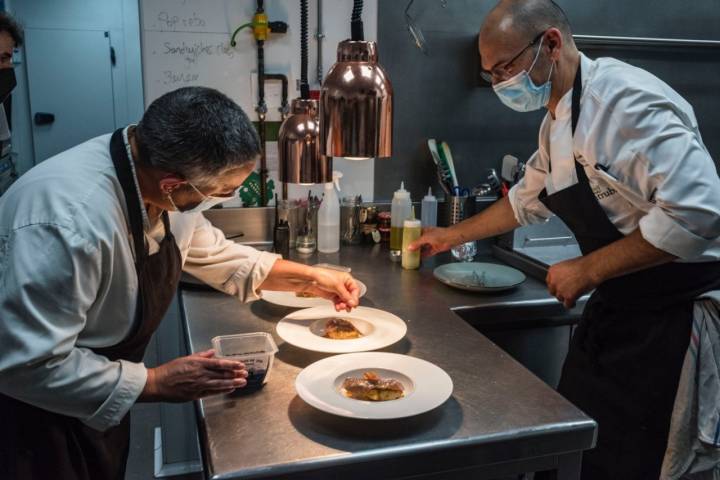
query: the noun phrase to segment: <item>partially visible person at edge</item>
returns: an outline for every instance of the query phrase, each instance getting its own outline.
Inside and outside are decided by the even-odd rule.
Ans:
[[[0,11],[0,195],[2,195],[17,177],[16,169],[11,154],[10,95],[16,84],[14,68],[12,61],[14,49],[21,47],[23,43],[23,31],[19,24],[10,16],[6,13]]]

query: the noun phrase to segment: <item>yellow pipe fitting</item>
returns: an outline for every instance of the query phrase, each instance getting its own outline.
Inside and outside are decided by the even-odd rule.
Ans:
[[[268,24],[268,18],[266,13],[262,12],[260,13],[255,13],[252,21],[253,29],[253,34],[256,41],[266,41],[270,32]]]

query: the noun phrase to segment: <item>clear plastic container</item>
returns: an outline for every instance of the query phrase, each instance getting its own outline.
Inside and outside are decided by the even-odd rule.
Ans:
[[[273,364],[274,358],[279,349],[270,334],[263,332],[218,336],[212,338],[212,344],[217,357],[235,360],[243,362],[248,373],[247,386],[239,391],[259,389],[266,383]]]
[[[318,229],[317,248],[320,253],[333,253],[338,251],[340,247],[340,206],[338,196],[336,190],[340,191],[339,180],[342,176],[341,172],[333,171],[333,182],[325,183],[324,190],[323,199],[318,211]]]
[[[405,220],[410,219],[411,211],[411,201],[410,192],[404,189],[404,182],[401,182],[400,188],[394,192],[393,198],[391,204],[391,223],[390,246],[391,251],[395,251],[399,255],[402,249],[402,233]]]

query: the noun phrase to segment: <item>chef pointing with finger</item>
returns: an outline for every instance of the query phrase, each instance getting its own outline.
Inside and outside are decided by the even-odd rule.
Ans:
[[[497,235],[522,225],[540,222],[555,214],[574,232],[583,256],[551,266],[547,276],[548,291],[569,309],[582,294],[595,290],[576,329],[558,388],[561,393],[599,422],[598,446],[584,455],[582,479],[658,479],[666,446],[672,409],[693,320],[693,299],[720,286],[720,181],[712,159],[701,138],[693,109],[676,91],[650,73],[611,58],[590,59],[577,50],[565,13],[551,0],[502,0],[488,15],[480,31],[479,47],[484,75],[503,104],[519,112],[548,109],[540,128],[538,149],[528,162],[524,178],[502,199],[482,213],[448,229],[431,229],[409,247],[433,254],[470,240]]]

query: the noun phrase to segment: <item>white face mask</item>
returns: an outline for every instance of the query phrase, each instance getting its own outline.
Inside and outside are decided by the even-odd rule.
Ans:
[[[203,196],[203,200],[195,206],[189,209],[181,210],[175,205],[170,192],[167,196],[174,209],[182,213],[198,213],[209,209],[221,203],[237,198],[241,187],[238,187],[231,195],[220,197],[206,195],[191,183],[187,183],[198,193]]]
[[[543,39],[541,39],[539,48],[534,60],[529,70],[521,72],[507,80],[494,85],[493,89],[503,104],[516,111],[521,112],[528,112],[537,110],[547,105],[550,97],[551,89],[551,83],[550,78],[552,74],[554,63],[552,63],[548,79],[543,85],[535,85],[530,77],[529,73],[534,67],[539,57]]]

